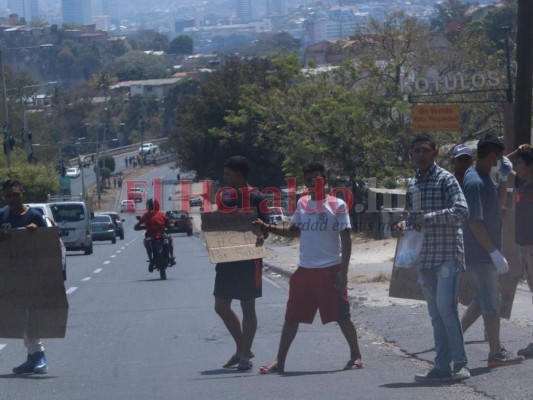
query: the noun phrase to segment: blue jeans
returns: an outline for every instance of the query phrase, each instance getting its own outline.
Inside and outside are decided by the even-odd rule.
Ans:
[[[446,373],[451,371],[451,362],[453,361],[455,365],[462,364],[466,365],[467,359],[464,344],[463,333],[458,314],[457,300],[459,291],[461,269],[459,261],[455,259],[446,262],[437,268],[425,269],[419,269],[418,282],[427,301],[428,311],[432,321],[436,354],[435,367]]]

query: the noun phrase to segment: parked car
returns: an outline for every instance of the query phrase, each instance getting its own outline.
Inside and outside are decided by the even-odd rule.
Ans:
[[[72,168],[68,168],[65,174],[66,177],[73,178],[78,178],[81,174],[81,172],[79,168],[77,167],[70,167]]]
[[[182,210],[178,211],[174,210],[175,211],[167,211],[165,214],[169,220],[171,227],[166,229],[166,233],[181,233],[179,232],[187,233],[187,236],[191,236],[193,232],[192,218],[186,211]]]
[[[92,231],[92,237],[93,241],[105,241],[110,240],[114,245],[116,242],[116,234],[115,225],[110,215],[99,214],[94,216],[91,223]]]
[[[121,212],[135,212],[135,202],[132,200],[124,200],[121,202],[120,211]]]
[[[105,215],[109,215],[112,219],[115,226],[116,236],[120,237],[121,240],[124,240],[124,231],[123,224],[122,224],[125,220],[120,218],[119,214],[115,212],[103,212],[99,214]]]
[[[139,149],[139,153],[140,155],[147,154],[153,154],[157,152],[157,150],[158,146],[152,143],[144,143]]]
[[[36,210],[42,214],[48,227],[54,227],[58,225],[55,222],[51,208],[49,204],[43,203],[31,203],[26,205]],[[61,238],[59,238],[61,252],[63,276],[64,280],[66,280],[67,274],[66,248]]]

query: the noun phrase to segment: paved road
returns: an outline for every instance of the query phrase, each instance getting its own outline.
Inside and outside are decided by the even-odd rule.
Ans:
[[[392,343],[384,340],[383,336],[395,336],[396,324],[402,327],[408,320],[412,329],[405,327],[401,330],[415,342],[419,332],[418,323],[427,320],[406,309],[390,307],[385,313],[359,306],[354,312],[361,338],[361,345],[367,368],[360,371],[340,371],[348,357],[348,349],[335,323],[323,326],[317,321],[312,326],[302,326],[289,355],[286,375],[261,376],[257,374],[258,366],[268,362],[273,358],[278,343],[287,297],[287,282],[270,274],[265,274],[263,297],[257,303],[259,326],[254,347],[254,371],[242,373],[220,368],[234,351],[232,342],[222,323],[214,313],[212,293],[215,268],[210,264],[203,242],[199,236],[174,235],[175,252],[178,256],[178,265],[168,271],[168,281],[161,281],[147,271],[145,252],[141,242],[143,233],[131,230],[136,218],[131,214],[125,216],[126,237],[115,244],[97,243],[91,256],[73,253],[68,256],[68,278],[66,285],[70,306],[67,338],[45,341],[50,365],[49,375],[16,377],[9,372],[25,357],[21,340],[0,340],[0,399],[18,400],[35,399],[49,400],[120,399],[128,400],[163,399],[359,399],[488,399],[467,384],[444,386],[415,384],[412,379],[414,374],[428,367],[427,363],[408,356]],[[164,176],[174,171],[162,169],[156,174]],[[389,326],[388,334],[382,331],[381,326]],[[427,335],[427,326],[423,326],[421,334]],[[399,313],[392,319],[395,310]]]

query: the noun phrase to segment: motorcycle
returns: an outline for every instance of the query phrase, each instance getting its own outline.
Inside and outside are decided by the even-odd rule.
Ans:
[[[169,250],[169,245],[170,241],[168,235],[158,233],[144,240],[148,240],[148,244],[151,255],[150,259],[152,260],[149,269],[150,273],[154,269],[159,270],[161,280],[166,280],[166,269],[172,265]],[[147,228],[141,225],[133,228],[136,230],[144,230]],[[140,216],[137,216],[137,220],[140,220]]]
[[[153,267],[159,271],[161,280],[166,280],[166,270],[169,266],[171,261],[168,248],[169,244],[169,240],[167,235],[161,234],[157,234],[149,238],[149,243],[152,255],[152,259]]]

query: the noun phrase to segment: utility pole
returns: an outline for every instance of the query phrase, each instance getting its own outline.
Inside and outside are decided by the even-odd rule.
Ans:
[[[518,0],[517,31],[517,44],[516,57],[517,61],[516,96],[515,130],[514,141],[512,149],[521,144],[526,143],[531,143],[531,129],[533,77],[533,2],[530,0]]]
[[[6,156],[7,163],[7,167],[10,168],[12,164],[12,149],[13,141],[10,135],[9,109],[8,105],[5,75],[5,70],[4,66],[3,53],[0,48],[0,62],[1,66],[0,69],[2,76],[2,89],[4,104],[4,116],[5,120],[4,125],[4,140],[3,142],[4,152]]]

